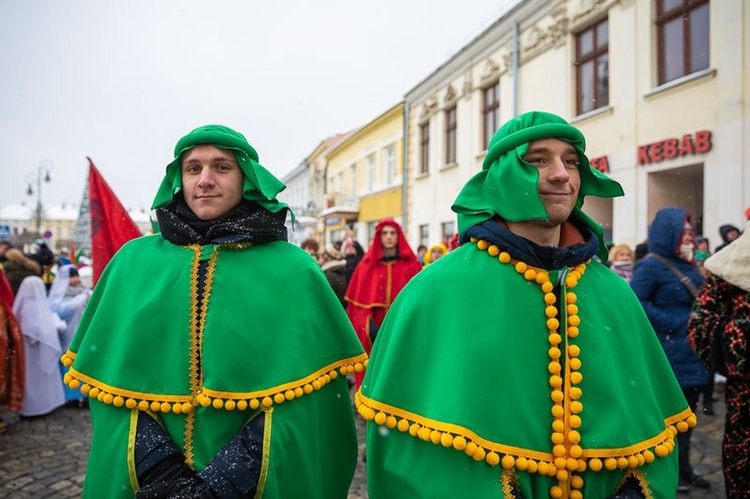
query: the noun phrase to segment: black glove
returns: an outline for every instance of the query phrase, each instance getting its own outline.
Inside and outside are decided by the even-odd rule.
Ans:
[[[209,462],[203,471],[197,474],[184,461],[184,456],[165,431],[154,418],[143,412],[139,412],[136,434],[135,449],[135,458],[136,472],[140,488],[135,497],[141,499],[237,499],[251,497],[255,494],[259,479],[262,465],[265,413],[261,412],[242,428]]]
[[[165,431],[155,419],[146,413],[139,411],[136,432],[134,455],[136,473],[140,487],[136,494],[138,499],[187,499],[192,498],[211,499],[215,498],[210,489],[184,461],[183,455]]]
[[[216,454],[202,471],[198,475],[210,488],[218,498],[227,499],[250,497],[254,496],[259,481],[263,458],[263,440],[265,421],[265,412],[261,411],[258,415],[245,425],[241,431]]]

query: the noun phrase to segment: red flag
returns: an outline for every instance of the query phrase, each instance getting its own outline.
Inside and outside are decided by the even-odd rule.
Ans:
[[[78,263],[78,257],[75,251],[75,246],[73,242],[71,240],[69,250],[70,254],[70,258],[71,264],[75,264],[74,265]]]
[[[91,284],[95,284],[107,264],[121,246],[131,239],[142,236],[141,232],[125,210],[120,202],[96,168],[91,159],[87,157],[90,165],[88,182],[91,223],[91,251],[93,272]]]

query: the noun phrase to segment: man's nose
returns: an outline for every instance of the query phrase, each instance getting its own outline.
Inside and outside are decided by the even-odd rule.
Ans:
[[[559,157],[555,157],[552,161],[551,167],[549,173],[550,178],[560,181],[564,181],[569,179],[569,174],[563,159]]]
[[[214,181],[213,172],[208,168],[204,168],[201,172],[199,177],[198,186],[201,187],[206,187],[214,185]]]

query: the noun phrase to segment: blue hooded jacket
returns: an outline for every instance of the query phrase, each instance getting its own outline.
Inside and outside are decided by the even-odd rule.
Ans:
[[[637,264],[630,285],[638,297],[664,349],[678,382],[682,388],[700,387],[707,382],[707,372],[687,342],[687,326],[693,303],[694,297],[669,268],[652,256],[647,256]],[[683,208],[672,207],[659,210],[649,229],[648,242],[650,254],[656,253],[666,259],[692,280],[698,289],[703,284],[703,278],[694,262],[685,261],[680,255],[680,246],[685,224],[690,221],[690,215]]]

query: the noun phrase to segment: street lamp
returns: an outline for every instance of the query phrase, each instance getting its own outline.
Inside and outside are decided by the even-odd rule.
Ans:
[[[49,183],[51,180],[50,173],[53,168],[52,162],[48,160],[43,160],[38,167],[37,173],[28,175],[26,179],[27,183],[27,195],[32,196],[34,192],[32,185],[36,183],[36,188],[37,200],[35,212],[35,220],[37,237],[41,237],[42,201],[42,181]]]

